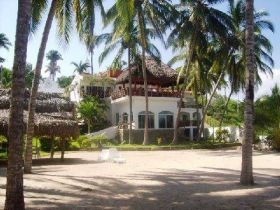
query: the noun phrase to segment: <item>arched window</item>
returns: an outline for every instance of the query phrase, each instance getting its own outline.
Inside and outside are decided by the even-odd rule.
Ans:
[[[123,123],[128,123],[128,114],[127,113],[123,113]]]
[[[186,121],[190,121],[190,113],[186,112],[181,112],[180,115],[180,120],[186,122]]]
[[[173,113],[168,111],[163,111],[159,113],[159,128],[173,128]]]
[[[181,112],[180,115],[180,127],[190,126],[190,113],[186,112]]]
[[[143,112],[139,112],[138,117],[138,127],[140,128],[144,128],[145,126],[145,111],[141,111]],[[150,112],[148,112],[148,128],[154,128],[154,113]]]

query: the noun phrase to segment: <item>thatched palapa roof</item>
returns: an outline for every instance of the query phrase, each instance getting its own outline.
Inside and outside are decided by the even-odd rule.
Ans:
[[[35,126],[35,135],[38,136],[61,137],[61,138],[78,137],[79,133],[79,129],[77,121],[75,120],[74,111],[75,108],[73,103],[68,100],[68,99],[63,97],[59,94],[53,93],[39,93],[37,99],[36,103]],[[0,89],[0,135],[7,135],[8,126],[9,110],[10,102],[9,100],[10,90],[4,89],[6,90]],[[29,96],[29,92],[27,91],[25,92],[24,117],[24,125],[26,129],[26,126],[28,112],[27,112]]]
[[[151,84],[157,84],[163,86],[168,86],[175,85],[177,80],[178,75],[176,71],[167,65],[162,62],[158,62],[154,59],[151,57],[146,57],[145,61],[146,65],[148,83]],[[141,65],[140,65],[136,63],[131,65],[132,77],[133,82],[139,83],[143,83],[143,81]],[[129,74],[128,69],[126,69],[117,77],[116,82],[117,84],[128,82],[129,78]]]

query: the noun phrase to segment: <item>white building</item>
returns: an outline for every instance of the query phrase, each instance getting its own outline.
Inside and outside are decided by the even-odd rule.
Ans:
[[[151,58],[147,57],[146,62],[148,86],[149,104],[149,115],[148,119],[149,125],[149,133],[152,139],[163,138],[167,141],[170,141],[173,135],[173,130],[175,126],[180,94],[176,88],[177,72],[163,63],[159,64]],[[81,101],[84,95],[96,95],[107,98],[110,109],[108,117],[112,125],[118,125],[121,133],[122,139],[126,140],[129,117],[129,108],[128,83],[129,77],[127,68],[126,70],[116,72],[108,71],[108,75],[113,83],[108,84],[97,80],[89,82],[91,75],[85,74],[76,76],[72,83],[72,90],[70,94],[71,100],[77,102]],[[131,66],[132,76],[132,92],[133,128],[134,138],[140,139],[136,141],[141,142],[143,133],[145,113],[145,101],[141,65],[135,64]],[[197,132],[197,126],[201,117],[201,109],[196,105],[190,92],[185,92],[180,117],[180,135],[189,139],[193,139]]]

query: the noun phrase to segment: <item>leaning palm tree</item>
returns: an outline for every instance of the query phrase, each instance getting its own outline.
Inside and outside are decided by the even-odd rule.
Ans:
[[[4,33],[0,33],[0,48],[4,48],[8,50],[11,45],[11,44],[8,39]],[[6,60],[4,58],[0,57],[0,63],[2,63]]]
[[[49,72],[49,78],[54,81],[55,79],[56,73],[59,72],[60,74],[60,68],[57,64],[58,59],[59,60],[62,60],[62,56],[61,55],[58,51],[54,50],[52,50],[48,52],[47,56],[46,56],[49,61],[50,61],[47,67],[47,70],[44,72]]]
[[[71,11],[72,5],[71,1],[64,1],[52,0],[49,10],[43,33],[40,47],[38,53],[37,58],[32,85],[29,103],[28,110],[27,132],[26,143],[25,160],[24,169],[25,173],[31,173],[32,163],[32,140],[34,132],[34,120],[36,99],[43,62],[46,47],[50,31],[54,17],[56,17],[57,21],[58,30],[60,35],[65,42],[69,42],[69,38],[71,18]],[[48,6],[47,1],[32,1],[32,11],[31,28],[31,32],[35,32],[39,25],[41,21],[43,13]]]
[[[79,63],[73,62],[71,62],[72,66],[73,64],[75,68],[74,70],[74,74],[76,71],[79,75],[80,74],[87,72],[89,67],[90,67],[90,64],[87,62],[83,63],[81,60]]]
[[[254,53],[254,0],[246,0],[246,60],[246,83],[245,88],[246,92],[245,99],[244,127],[244,135],[242,145],[242,166],[241,170],[240,183],[243,185],[253,185],[254,183],[253,173],[252,156],[252,146],[254,135],[254,128],[253,124],[254,114],[253,108],[254,104],[254,75],[256,68],[256,61]]]
[[[25,207],[24,203],[23,182],[23,169],[22,171],[23,163],[23,152],[23,136],[25,132],[23,122],[25,83],[24,75],[26,62],[30,18],[31,6],[31,0],[22,0],[18,2],[17,25],[16,34],[14,63],[13,66],[13,76],[11,92],[11,100],[9,120],[8,135],[8,155],[7,174],[6,191],[5,210],[11,210],[24,209]]]
[[[228,15],[212,6],[216,3],[222,2],[219,0],[207,0],[203,1],[191,0],[181,0],[181,4],[177,7],[180,9],[180,15],[178,19],[178,22],[168,38],[168,42],[174,49],[179,48],[186,50],[185,54],[188,56],[184,60],[184,64],[180,71],[178,81],[183,74],[184,78],[184,84],[187,84],[189,73],[191,68],[194,61],[194,55],[196,52],[203,51],[205,52],[208,45],[208,42],[214,38],[218,39],[222,42],[225,42],[228,36],[228,32],[231,26],[230,19]],[[179,105],[173,139],[172,143],[176,144],[178,141],[178,130],[181,105],[184,95],[183,93],[180,98]],[[184,92],[184,88],[182,91]]]

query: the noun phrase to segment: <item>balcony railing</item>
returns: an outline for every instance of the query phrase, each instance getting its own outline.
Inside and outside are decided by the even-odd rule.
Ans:
[[[180,96],[180,92],[176,91],[178,90],[164,89],[148,89],[148,96],[151,97],[175,97],[179,98]],[[111,96],[113,100],[129,95],[129,90],[127,87],[126,89],[122,89],[117,91],[112,92]],[[137,89],[133,89],[132,92],[132,96],[145,96],[145,93],[143,88],[139,88]]]
[[[185,121],[180,121],[179,123],[179,127],[185,127],[192,126],[196,126],[200,125],[201,121],[193,120],[189,120]]]

